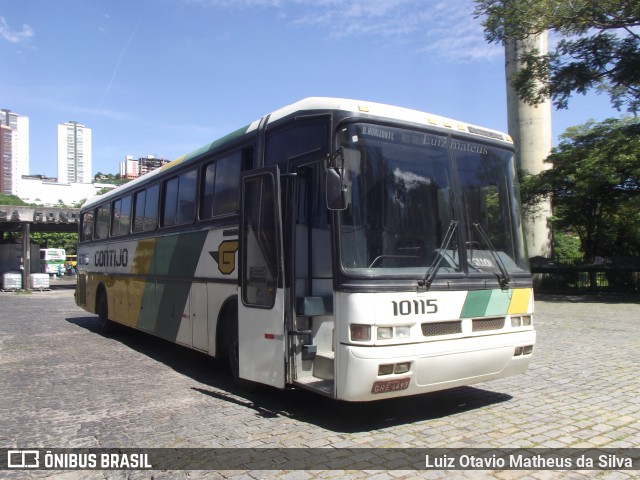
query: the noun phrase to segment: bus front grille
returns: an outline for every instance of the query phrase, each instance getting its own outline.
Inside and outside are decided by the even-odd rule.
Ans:
[[[474,332],[495,330],[499,330],[504,328],[505,322],[505,317],[494,317],[496,318],[491,318],[473,319],[472,324],[472,331]]]
[[[462,333],[462,322],[458,320],[458,321],[439,322],[427,323],[423,323],[421,326],[423,335],[428,337],[437,336],[458,334]]]
[[[420,325],[424,336],[429,337],[462,334],[462,320],[451,321],[424,323]],[[504,329],[506,318],[504,317],[493,317],[489,318],[471,319],[471,332],[484,332]]]

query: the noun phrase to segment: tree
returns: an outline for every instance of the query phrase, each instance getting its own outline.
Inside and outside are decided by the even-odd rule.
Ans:
[[[640,153],[640,119],[608,119],[600,123],[590,121],[583,125],[570,128],[560,136],[561,141],[545,161],[553,164],[552,168],[535,175],[526,176],[521,186],[523,201],[532,205],[542,197],[550,195],[554,206],[554,228],[563,231],[574,232],[580,239],[582,250],[587,258],[638,255],[640,240]]]
[[[521,99],[531,104],[540,103],[550,97],[557,108],[566,109],[572,93],[584,94],[591,89],[607,92],[614,106],[619,110],[624,106],[635,115],[640,109],[640,34],[637,28],[640,24],[640,3],[636,0],[476,0],[476,16],[484,16],[485,39],[493,43],[504,43],[506,39],[520,40],[547,30],[560,40],[546,56],[532,49],[521,56],[522,67],[510,80]]]
[[[43,233],[35,232],[30,235],[31,242],[38,244],[42,248],[64,248],[67,254],[75,254],[78,240],[78,233]]]

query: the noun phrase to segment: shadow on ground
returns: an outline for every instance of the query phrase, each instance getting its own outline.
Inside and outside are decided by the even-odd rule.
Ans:
[[[235,384],[224,363],[204,354],[130,328],[119,327],[110,336],[130,348],[168,366],[174,370],[199,382],[202,386],[192,387],[193,390],[210,397],[254,410],[257,415],[267,418],[285,417],[316,425],[324,429],[340,433],[364,432],[423,421],[442,418],[474,409],[479,409],[511,400],[510,395],[474,387],[461,387],[444,391],[415,396],[367,402],[352,403],[333,400],[305,390],[295,389],[280,390],[268,387],[262,387],[250,392],[242,389]],[[100,335],[98,316],[67,317],[68,322]]]

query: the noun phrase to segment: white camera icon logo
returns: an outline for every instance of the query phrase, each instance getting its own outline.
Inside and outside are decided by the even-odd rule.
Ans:
[[[40,452],[37,450],[8,450],[8,464],[8,468],[39,468],[39,458]]]

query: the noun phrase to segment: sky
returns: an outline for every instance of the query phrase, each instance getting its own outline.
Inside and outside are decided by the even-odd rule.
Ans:
[[[150,0],[0,0],[0,106],[30,118],[30,173],[57,177],[57,125],[74,120],[92,129],[93,173],[119,173],[119,164],[128,154],[136,158],[148,155],[173,159],[196,149],[279,108],[309,96],[341,97],[397,105],[507,132],[506,87],[503,46],[485,42],[480,19],[473,18],[474,0]],[[569,127],[620,115],[603,94],[574,95],[567,110],[552,112],[553,142]]]

